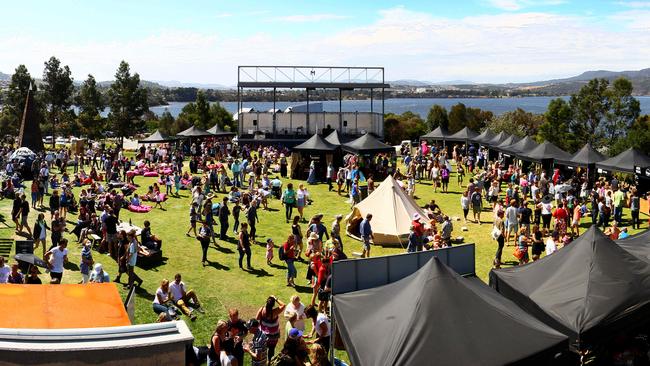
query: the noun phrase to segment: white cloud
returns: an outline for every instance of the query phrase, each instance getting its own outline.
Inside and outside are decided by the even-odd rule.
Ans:
[[[624,11],[613,14],[610,18],[615,21],[619,22],[625,27],[631,29],[646,30],[650,30],[650,10],[640,10],[632,10]]]
[[[650,1],[620,1],[616,3],[616,4],[631,8],[637,8],[635,9],[644,8],[650,8]]]
[[[331,20],[340,20],[350,18],[350,16],[328,13],[322,13],[320,14],[303,14],[282,16],[273,18],[272,20],[285,22],[296,23],[315,22]]]
[[[25,63],[33,76],[40,77],[44,61],[54,54],[65,64],[70,65],[76,79],[84,79],[89,72],[101,80],[111,79],[121,59],[130,62],[133,72],[139,72],[142,78],[149,80],[178,80],[186,82],[217,83],[232,85],[236,82],[237,65],[310,64],[322,65],[385,66],[387,80],[405,79],[438,80],[460,79],[481,82],[529,81],[576,75],[586,70],[603,69],[618,70],[650,67],[650,39],[645,28],[616,26],[614,31],[589,18],[534,12],[474,16],[457,19],[442,17],[398,7],[381,11],[378,20],[369,25],[350,28],[328,34],[297,32],[281,37],[262,32],[248,36],[230,37],[214,34],[172,30],[152,36],[137,38],[124,42],[75,42],[62,39],[46,39],[17,34],[0,38],[0,72],[12,72],[18,64]],[[620,13],[610,21],[628,24],[624,17],[632,14]]]
[[[526,8],[536,6],[551,6],[563,4],[567,1],[565,0],[487,0],[490,5],[499,9],[509,11],[517,11]]]

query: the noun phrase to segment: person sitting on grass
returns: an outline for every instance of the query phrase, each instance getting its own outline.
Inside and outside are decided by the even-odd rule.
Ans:
[[[183,281],[180,273],[175,274],[175,280],[169,286],[171,293],[172,300],[181,310],[187,316],[193,321],[197,318],[193,309],[196,309],[198,312],[205,313],[197,297],[196,293],[192,290],[187,290]],[[193,307],[192,311],[189,307]]]
[[[165,316],[164,317],[166,322],[173,319],[179,319],[172,307],[173,304],[171,300],[169,286],[169,281],[166,279],[162,279],[160,287],[156,291],[152,305],[153,311],[161,317]]]
[[[109,283],[110,279],[109,275],[105,270],[104,272],[103,266],[99,263],[94,264],[94,269],[90,275],[90,282],[93,283]]]
[[[161,250],[162,240],[155,235],[151,233],[151,225],[149,221],[145,219],[144,223],[144,227],[141,232],[141,241],[142,245],[150,249]]]

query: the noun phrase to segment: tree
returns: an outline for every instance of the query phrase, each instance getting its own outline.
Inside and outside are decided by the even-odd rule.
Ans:
[[[216,124],[225,131],[237,131],[237,127],[235,122],[231,113],[218,102],[211,104],[210,109],[210,128]]]
[[[467,108],[463,103],[459,103],[453,106],[452,106],[449,112],[448,119],[448,128],[450,133],[454,133],[459,131],[465,127],[467,123]]]
[[[570,105],[563,99],[557,98],[550,101],[544,116],[544,121],[539,128],[537,135],[537,141],[540,143],[544,141],[548,141],[567,151],[575,151],[580,147],[570,129],[573,116]]]
[[[474,131],[478,131],[484,128],[493,118],[493,113],[489,111],[485,111],[478,108],[467,108],[463,103],[459,103],[451,107],[448,117],[448,128],[450,133],[455,133],[466,127]]]
[[[166,109],[162,114],[160,118],[159,119],[158,128],[160,132],[165,134],[170,135],[174,134],[177,131],[174,131],[174,125],[175,121],[174,118],[168,110]]]
[[[417,114],[407,111],[400,115],[390,113],[385,116],[384,123],[384,134],[387,143],[395,145],[399,144],[402,140],[411,140],[416,139],[427,131],[427,126],[424,120]]]
[[[92,139],[99,137],[105,128],[105,119],[101,117],[101,112],[105,109],[105,105],[102,99],[102,95],[97,88],[96,80],[90,73],[84,82],[77,96],[76,101],[80,111],[78,119],[83,134]]]
[[[27,94],[30,87],[34,94],[37,90],[37,85],[24,65],[19,65],[12,76],[9,84],[4,106],[0,115],[0,133],[5,134],[17,135],[19,130],[25,105]]]
[[[619,138],[626,135],[627,131],[639,117],[640,113],[640,102],[632,96],[633,86],[629,79],[620,78],[615,80],[608,94],[610,108],[606,115],[603,131],[607,145],[610,146]]]
[[[606,79],[593,79],[586,85],[581,88],[577,94],[573,94],[570,99],[570,105],[572,110],[573,118],[571,129],[575,135],[577,141],[584,143],[590,142],[596,148],[603,145],[603,134],[602,123],[608,114],[610,103],[610,99],[607,90],[609,84]]]
[[[449,122],[447,110],[443,107],[435,103],[430,109],[428,113],[426,122],[430,130],[434,130],[438,127],[441,127],[447,130]]]
[[[196,104],[196,127],[206,130],[210,128],[210,106],[203,91],[199,91],[197,95]]]
[[[650,115],[645,115],[638,118],[630,127],[630,128],[624,136],[619,137],[609,149],[609,153],[613,156],[618,154],[631,147],[640,150],[646,154],[650,154]]]
[[[108,118],[113,130],[120,139],[120,146],[122,146],[124,137],[132,135],[143,128],[143,122],[141,118],[148,109],[147,92],[140,84],[140,78],[138,73],[131,75],[129,64],[122,60],[115,75],[115,80],[112,84],[108,92],[109,104],[111,111]]]
[[[71,108],[74,88],[70,70],[68,66],[61,67],[61,63],[56,57],[52,56],[48,61],[44,63],[45,67],[43,74],[43,99],[47,107],[49,107],[48,114],[49,119],[52,125],[52,136],[56,136],[55,132],[57,120],[63,117],[62,114]],[[53,138],[52,144],[54,148],[55,143]]]

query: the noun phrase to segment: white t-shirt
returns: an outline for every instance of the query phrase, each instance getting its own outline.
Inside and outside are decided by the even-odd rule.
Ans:
[[[506,220],[511,224],[517,224],[518,222],[517,214],[517,210],[518,209],[513,206],[511,206],[506,209],[505,214]]]
[[[305,307],[301,302],[297,308],[290,302],[285,309],[284,315],[288,320],[290,316],[293,312],[297,313],[298,318],[294,324],[294,327],[302,331],[306,330],[305,329],[305,325],[304,318],[306,317],[305,312]]]
[[[185,291],[186,293],[184,282],[181,281],[178,285],[175,281],[170,283],[169,288],[172,295],[175,301],[182,299],[182,296]]]
[[[3,284],[7,283],[8,281],[8,277],[11,272],[11,268],[5,264],[1,267],[0,268],[0,283]]]
[[[549,237],[546,242],[546,255],[549,255],[553,253],[557,250],[556,244],[552,238],[550,237]]]
[[[542,203],[542,215],[548,215],[552,214],[552,209],[553,205],[550,203]]]
[[[166,292],[163,292],[162,288],[158,288],[156,292],[156,296],[154,298],[153,303],[156,304],[161,304],[159,301],[159,297],[164,301],[162,302],[167,302],[169,298],[169,292],[165,293]]]
[[[48,252],[52,253],[52,257],[51,261],[52,267],[51,271],[57,273],[63,273],[64,259],[67,256],[68,252],[67,248],[63,249],[63,251],[59,250],[58,246],[52,249]]]
[[[319,313],[317,317],[316,324],[316,332],[319,336],[324,337],[329,336],[331,333],[331,327],[330,322],[327,316],[328,315],[322,314],[324,313]],[[322,323],[326,324],[327,328],[326,334],[322,334],[321,327],[320,329]]]

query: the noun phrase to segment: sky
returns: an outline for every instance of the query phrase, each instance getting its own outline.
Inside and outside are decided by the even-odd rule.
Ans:
[[[384,66],[386,80],[413,79],[438,82],[452,80],[499,83],[532,81],[574,76],[588,70],[635,70],[650,67],[650,1],[614,0],[575,1],[571,0],[424,0],[399,2],[384,0],[225,1],[75,0],[7,1],[0,3],[0,72],[11,73],[20,64],[25,64],[33,76],[41,77],[44,63],[51,56],[57,56],[64,65],[69,65],[76,80],[83,80],[91,73],[99,80],[111,80],[120,61],[125,59],[144,80],[173,81],[233,85],[237,82],[237,65],[278,65]]]

